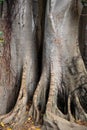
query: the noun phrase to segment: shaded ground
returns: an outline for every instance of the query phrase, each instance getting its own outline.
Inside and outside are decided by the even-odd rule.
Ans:
[[[3,122],[0,122],[0,130],[40,130],[42,129],[38,126],[34,126],[34,123],[31,117],[29,117],[27,121],[22,125],[18,127],[13,126],[15,127],[14,128],[11,126],[15,124],[10,125],[10,124],[5,125]]]
[[[0,122],[0,130],[41,130],[41,126],[35,126],[32,118],[30,117],[29,117],[26,122],[22,125],[18,127],[15,126],[15,124],[10,124],[12,125],[8,124],[5,125],[3,122]],[[78,120],[76,123],[80,125],[82,125],[87,126],[87,122],[82,122]],[[14,125],[14,127],[13,129],[13,125]]]

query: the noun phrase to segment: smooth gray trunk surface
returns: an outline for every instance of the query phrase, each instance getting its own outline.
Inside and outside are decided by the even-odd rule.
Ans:
[[[66,129],[75,130],[86,130],[87,128],[86,126],[82,126],[83,124],[86,125],[87,117],[87,80],[86,62],[86,32],[86,17],[80,16],[81,12],[86,14],[86,7],[83,7],[83,12],[82,9],[81,0],[44,0],[29,0],[16,0],[12,1],[8,0],[7,3],[5,1],[3,4],[1,15],[0,20],[0,31],[4,31],[4,43],[0,43],[0,105],[0,114],[7,114],[0,117],[0,120],[6,123],[14,123],[17,125],[24,122],[27,116],[31,116],[34,120],[35,124],[43,122],[42,130],[68,130]],[[82,22],[82,27],[80,26]]]

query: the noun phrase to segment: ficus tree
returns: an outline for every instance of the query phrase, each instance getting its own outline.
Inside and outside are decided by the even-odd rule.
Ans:
[[[66,129],[75,130],[87,130],[86,126],[81,126],[75,122],[86,124],[87,118],[87,86],[86,55],[86,44],[87,40],[86,36],[87,30],[87,17],[86,15],[87,11],[87,7],[82,5],[80,0],[32,0],[8,0],[3,2],[3,6],[2,15],[0,19],[0,31],[3,31],[4,35],[4,43],[0,45],[0,108],[0,113],[1,115],[0,120],[5,123],[9,123],[18,125],[24,122],[28,116],[32,116],[34,120],[35,124],[42,123],[42,130],[68,130]]]

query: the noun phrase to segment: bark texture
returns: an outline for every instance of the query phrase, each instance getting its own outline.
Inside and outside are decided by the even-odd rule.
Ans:
[[[43,123],[42,130],[68,130],[66,129],[75,130],[86,130],[87,128],[85,125],[87,121],[87,72],[85,67],[86,65],[86,46],[84,51],[84,48],[82,44],[86,45],[86,17],[82,20],[81,11],[82,6],[80,0],[46,0],[48,1],[38,0],[16,0],[12,1],[8,0],[3,5],[3,9],[1,14],[0,23],[0,29],[4,32],[4,36],[5,42],[0,44],[0,89],[2,92],[0,95],[0,114],[7,114],[1,116],[0,120],[6,123],[10,123],[13,125],[18,125],[22,123],[26,120],[27,116],[32,116],[36,124]],[[81,28],[80,22],[84,23],[85,21],[85,26]],[[86,7],[83,7],[83,11],[86,15]],[[83,34],[84,34],[85,39],[83,41]],[[85,58],[85,64],[83,63]]]
[[[37,78],[36,71],[37,73],[37,61],[36,46],[34,42],[34,38],[33,34],[34,30],[34,26],[32,14],[32,6],[31,2],[27,1],[23,1],[19,0],[21,1],[15,1],[11,2],[9,1],[8,5],[5,5],[8,7],[6,12],[7,12],[6,16],[7,16],[6,18],[2,16],[1,23],[3,19],[6,21],[8,18],[9,15],[9,19],[11,22],[10,27],[11,25],[11,31],[9,43],[5,43],[1,44],[2,46],[1,50],[3,55],[1,55],[2,61],[0,59],[2,69],[0,69],[1,73],[0,72],[1,76],[0,76],[2,79],[0,81],[2,84],[1,86],[0,84],[0,90],[3,91],[0,95],[1,96],[0,103],[1,107],[0,108],[0,113],[2,114],[6,113],[10,111],[13,107],[12,103],[16,103],[15,96],[17,95],[18,98],[19,89],[21,92],[22,86],[21,88],[22,82],[22,77],[24,70],[24,64],[26,64],[26,60],[27,60],[28,64],[25,77],[26,80],[25,83],[26,86],[24,86],[26,91],[26,103],[28,103],[27,101],[30,99],[32,99],[33,93],[36,86]],[[6,32],[6,28],[4,23],[1,24],[3,24],[3,29],[4,27]],[[6,34],[10,33],[9,32],[9,30],[7,30]],[[11,104],[12,106],[12,108],[9,108],[10,106]],[[7,41],[7,40],[5,37],[4,39]],[[7,71],[6,73],[6,69],[8,69]],[[9,109],[8,110],[7,107],[8,106]],[[10,15],[9,13],[10,10]],[[3,57],[4,54],[4,59]],[[11,5],[11,9],[10,7]],[[31,70],[31,74],[30,72]],[[4,83],[5,81],[6,83]],[[23,105],[22,103],[21,105]],[[8,36],[7,37],[8,39]],[[6,51],[8,52],[5,52]],[[35,53],[32,53],[33,52]],[[7,68],[8,67],[10,68]],[[6,81],[7,79],[7,82]]]

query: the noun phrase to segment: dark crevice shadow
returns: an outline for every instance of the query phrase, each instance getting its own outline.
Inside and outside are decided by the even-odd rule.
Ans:
[[[21,87],[22,80],[23,68],[21,68],[20,74],[17,74],[15,81],[15,85],[13,86],[14,88],[13,92],[11,92],[11,95],[13,95],[13,99],[11,99],[10,94],[8,98],[7,109],[6,113],[8,113],[15,107],[18,97]],[[9,102],[10,100],[14,100],[12,101],[11,101],[10,105]]]
[[[87,68],[87,6],[84,6],[82,10],[82,11],[79,22],[79,46],[81,54],[82,57],[86,68]]]

